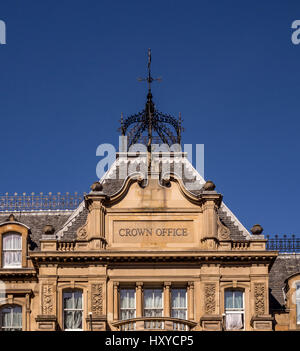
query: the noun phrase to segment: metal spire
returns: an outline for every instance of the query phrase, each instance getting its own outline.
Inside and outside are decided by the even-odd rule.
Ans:
[[[163,143],[170,146],[181,142],[181,132],[183,132],[181,114],[179,120],[168,114],[163,113],[157,110],[153,102],[152,98],[151,85],[153,81],[161,81],[161,78],[153,78],[151,74],[151,49],[148,49],[148,60],[147,67],[148,73],[146,78],[138,78],[138,81],[146,81],[148,85],[147,101],[143,110],[133,115],[123,118],[123,114],[121,117],[121,126],[120,130],[122,134],[128,136],[128,148],[132,145],[138,142],[147,145],[149,151],[150,151],[152,142],[159,144]]]

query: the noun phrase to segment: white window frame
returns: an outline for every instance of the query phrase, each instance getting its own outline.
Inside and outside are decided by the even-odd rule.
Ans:
[[[240,289],[229,288],[224,290],[224,299],[225,325],[225,329],[226,327],[226,320],[227,314],[242,314],[242,316],[243,328],[238,330],[245,330],[245,291],[244,291]],[[242,293],[242,298],[243,308],[226,308],[226,292],[229,291],[233,291],[233,292],[237,291]],[[235,329],[228,329],[228,331],[235,331]],[[234,299],[233,300],[234,302]]]
[[[13,232],[9,232],[2,235],[2,267],[6,269],[9,269],[22,268],[22,235],[19,233]],[[4,246],[4,238],[9,236],[16,236],[20,237],[21,247],[20,249],[5,249]],[[20,262],[17,264],[11,265],[7,265],[6,266],[4,257],[6,252],[19,252],[21,253],[20,258]]]
[[[133,288],[120,288],[120,320],[123,320],[132,319],[130,318],[121,319],[122,315],[123,310],[124,311],[128,312],[133,310],[134,312],[134,317],[131,318],[136,318],[136,290]],[[121,307],[121,292],[123,291],[127,291],[125,292],[132,291],[134,292],[134,297],[135,307],[133,308],[128,307],[124,308]],[[127,312],[126,314],[128,315]]]
[[[185,288],[174,288],[172,289],[171,290],[171,317],[173,314],[173,310],[180,311],[185,311],[185,318],[183,319],[187,320],[188,307],[188,303],[187,298],[188,298],[187,293],[187,289]],[[172,303],[172,295],[174,290],[185,290],[185,307],[179,307],[173,308]],[[176,318],[178,317],[173,317]]]
[[[157,310],[161,310],[162,312],[161,316],[159,316],[159,318],[164,317],[164,292],[162,288],[146,288],[144,289],[143,304],[143,313],[144,317],[146,317],[145,312],[147,310],[153,311]],[[162,303],[162,307],[160,308],[145,308],[145,290],[157,290],[161,291],[161,293],[162,299],[161,297]],[[144,328],[147,329],[151,329],[160,330],[164,329],[164,324],[162,320],[161,322],[161,327],[159,328]],[[154,319],[157,317],[153,316],[154,317],[149,316]]]
[[[0,315],[1,323],[0,330],[3,331],[11,331],[11,329],[16,329],[13,331],[22,331],[23,329],[23,313],[22,306],[18,305],[6,305],[8,306],[3,306],[0,310]],[[21,310],[21,317],[22,315],[21,322],[21,326],[8,326],[4,327],[2,324],[2,311],[5,309],[9,309],[12,311],[9,313],[13,314],[14,307],[15,308],[20,308]],[[13,317],[10,319],[13,320]]]
[[[62,294],[63,300],[63,306],[62,304],[63,310],[63,330],[66,331],[83,331],[84,323],[84,295],[82,290],[80,289],[70,289],[72,288],[63,290]],[[81,311],[82,313],[82,328],[72,329],[65,329],[65,311]],[[64,306],[64,294],[67,293],[73,293],[76,292],[81,292],[82,298],[82,308],[80,309],[73,309],[75,308],[70,309],[66,309]]]

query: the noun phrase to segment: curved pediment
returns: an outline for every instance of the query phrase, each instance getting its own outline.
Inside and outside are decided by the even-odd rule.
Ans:
[[[160,209],[165,210],[177,208],[198,208],[201,203],[201,198],[189,192],[185,187],[181,179],[174,174],[165,175],[163,181],[154,178],[144,179],[142,173],[136,173],[127,178],[120,190],[106,201],[106,206],[117,208],[131,208],[154,209]]]

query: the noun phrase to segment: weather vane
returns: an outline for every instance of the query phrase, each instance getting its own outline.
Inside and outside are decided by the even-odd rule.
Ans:
[[[154,81],[161,81],[162,79],[161,77],[157,78],[153,78],[151,75],[151,50],[149,47],[148,52],[148,77],[146,78],[138,78],[138,81],[147,81],[148,83],[148,91],[151,92],[151,83]]]
[[[161,78],[153,78],[151,75],[151,49],[148,49],[148,74],[147,78],[138,78],[138,81],[146,81],[148,84],[148,88],[147,101],[144,109],[138,113],[124,118],[122,113],[121,116],[121,128],[119,129],[122,133],[128,137],[128,148],[132,145],[139,142],[147,145],[149,150],[153,141],[158,144],[166,144],[169,146],[176,144],[181,144],[182,122],[181,115],[180,113],[178,119],[168,114],[165,114],[157,110],[152,100],[151,83],[154,81],[161,81]]]

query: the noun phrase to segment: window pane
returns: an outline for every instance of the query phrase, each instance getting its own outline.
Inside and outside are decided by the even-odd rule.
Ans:
[[[300,299],[300,284],[297,284],[296,289],[296,298],[299,299]]]
[[[73,329],[82,329],[82,311],[75,311],[73,315],[74,320],[73,321]]]
[[[225,293],[225,307],[226,309],[230,309],[234,307],[233,302],[233,291],[231,290],[226,290]]]
[[[147,308],[152,308],[153,304],[153,291],[149,289],[145,289],[144,292],[144,307]]]
[[[3,237],[3,250],[20,250],[21,248],[21,235],[19,234],[5,234]]]
[[[63,293],[64,307],[64,329],[82,329],[82,319],[83,313],[82,309],[83,305],[82,298],[82,291],[76,290],[72,291],[66,291]]]
[[[157,308],[162,308],[162,290],[154,290],[154,307]]]
[[[120,307],[123,308],[135,308],[135,290],[133,289],[121,289],[120,292]]]
[[[65,311],[64,314],[64,329],[73,329],[73,312],[71,311]]]
[[[297,323],[300,323],[300,301],[297,301]]]
[[[19,306],[10,306],[3,308],[0,310],[1,318],[1,324],[2,330],[12,330],[10,331],[17,330],[22,330],[22,308]]]
[[[186,290],[184,289],[172,289],[171,297],[172,299],[172,308],[185,308],[186,306]]]
[[[64,295],[64,308],[67,309],[71,309],[73,308],[73,304],[72,293],[70,292],[65,292]]]
[[[73,296],[74,306],[75,309],[82,309],[82,293],[78,291],[77,292],[73,292]]]
[[[234,308],[241,308],[242,310],[243,306],[243,292],[241,291],[234,291]]]
[[[229,330],[238,330],[243,328],[243,323],[242,314],[240,313],[227,313],[226,316],[226,329]]]

